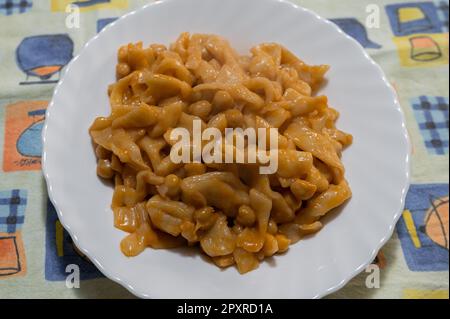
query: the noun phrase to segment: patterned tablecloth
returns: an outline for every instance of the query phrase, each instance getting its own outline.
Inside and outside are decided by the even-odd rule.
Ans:
[[[41,134],[46,108],[62,69],[80,50],[86,41],[119,16],[148,2],[144,0],[0,0],[0,266],[0,298],[42,298],[133,297],[125,289],[102,276],[90,262],[79,254],[61,225],[47,196],[45,182],[40,170]],[[448,186],[449,160],[449,64],[448,0],[293,0],[333,21],[362,44],[373,58],[382,66],[398,93],[414,148],[412,159],[412,183],[403,213],[392,238],[380,251],[374,265],[351,281],[347,286],[329,297],[336,298],[449,298],[449,190]],[[79,290],[66,288],[66,266],[77,263],[81,270],[81,282]],[[69,3],[78,3],[80,10],[80,28],[76,28],[76,19],[65,11]]]

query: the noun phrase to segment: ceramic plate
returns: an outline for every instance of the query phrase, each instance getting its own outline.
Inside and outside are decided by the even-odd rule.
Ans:
[[[150,4],[117,20],[92,39],[68,66],[62,79],[55,90],[53,99],[47,111],[45,126],[43,130],[43,168],[50,198],[57,210],[60,220],[78,246],[107,277],[121,284],[139,297],[156,298],[318,298],[337,290],[365,268],[374,258],[377,252],[390,237],[401,212],[408,186],[410,146],[405,127],[404,118],[395,94],[379,66],[375,64],[358,43],[343,33],[334,25],[312,12],[287,2],[274,0],[166,0]],[[339,128],[354,135],[354,144],[344,152],[343,161],[347,171],[346,175],[353,191],[353,198],[338,212],[334,212],[327,218],[325,227],[316,235],[293,245],[285,255],[277,256],[269,262],[263,262],[257,270],[241,276],[234,267],[224,270],[204,261],[199,254],[180,250],[147,250],[136,258],[126,258],[120,251],[119,244],[125,233],[113,227],[113,215],[110,208],[112,190],[96,176],[96,162],[88,130],[95,117],[109,114],[107,86],[115,81],[116,51],[121,45],[142,40],[145,44],[156,43],[170,44],[183,31],[218,34],[226,38],[242,53],[246,53],[251,46],[264,42],[279,42],[310,64],[328,64],[332,67],[327,76],[328,84],[319,92],[328,96],[331,105],[340,110]]]

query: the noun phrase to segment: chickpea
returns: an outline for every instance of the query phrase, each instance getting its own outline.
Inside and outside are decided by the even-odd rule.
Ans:
[[[101,178],[109,179],[113,177],[114,175],[115,174],[113,169],[112,169],[110,160],[106,159],[99,159],[98,161],[97,168],[97,172],[98,176],[103,177]]]
[[[224,112],[227,120],[228,125],[231,127],[239,127],[243,125],[244,119],[243,115],[239,110],[235,109],[230,109]]]
[[[200,163],[189,163],[185,165],[184,168],[186,172],[187,176],[201,175],[205,173],[206,173],[206,167],[204,164]]]
[[[278,227],[276,222],[272,219],[270,219],[268,223],[268,225],[267,232],[273,235],[277,234],[278,230]]]
[[[250,227],[254,224],[256,220],[256,216],[255,213],[252,208],[246,205],[243,205],[239,207],[237,218],[237,221],[240,225]]]
[[[217,91],[215,95],[214,96],[212,103],[216,111],[221,111],[232,108],[233,106],[233,99],[230,94],[226,91]]]
[[[131,70],[129,64],[125,63],[118,63],[116,67],[116,76],[119,80],[120,79],[130,74]]]
[[[206,208],[197,209],[194,213],[194,219],[198,222],[203,224],[207,223],[211,220],[213,216],[214,210],[212,207],[204,207]]]
[[[211,104],[207,101],[203,100],[201,100],[190,105],[188,110],[190,114],[200,117],[202,120],[206,121],[208,118],[211,112],[212,108]]]
[[[164,184],[167,188],[167,195],[173,197],[171,196],[175,196],[179,193],[180,189],[181,180],[180,179],[177,175],[171,174],[167,176],[166,175]]]

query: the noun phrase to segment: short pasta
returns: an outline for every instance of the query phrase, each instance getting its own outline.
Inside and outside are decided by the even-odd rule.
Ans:
[[[345,170],[340,158],[344,148],[352,143],[352,136],[339,130],[335,126],[339,113],[328,104],[327,96],[316,95],[329,67],[325,65],[309,66],[279,44],[265,43],[252,48],[249,55],[241,56],[221,36],[184,33],[168,48],[157,43],[144,48],[141,42],[123,46],[118,50],[117,81],[108,89],[111,111],[108,116],[95,119],[89,131],[95,146],[98,176],[113,181],[114,191],[111,205],[114,215],[114,226],[128,233],[119,247],[126,256],[136,256],[146,248],[163,249],[195,245],[219,267],[236,266],[241,274],[256,269],[263,259],[286,251],[290,245],[322,228],[321,218],[331,210],[341,205],[351,197],[351,190],[345,178]],[[174,142],[169,135],[172,129],[181,127],[191,130],[194,119],[201,121],[201,130],[213,127],[224,133],[225,128],[276,128],[278,132],[278,168],[275,174],[259,174],[259,163],[173,163],[169,155]]]

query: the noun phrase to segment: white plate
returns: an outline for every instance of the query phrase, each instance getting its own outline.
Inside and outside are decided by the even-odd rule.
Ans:
[[[57,210],[60,220],[82,252],[86,254],[107,277],[121,284],[137,296],[157,298],[306,298],[321,297],[338,289],[366,267],[374,258],[377,252],[390,237],[402,209],[409,179],[409,160],[410,146],[405,127],[404,118],[395,94],[379,67],[375,64],[358,43],[339,30],[336,26],[311,12],[287,2],[274,0],[166,0],[151,4],[118,20],[92,39],[67,68],[64,76],[55,90],[53,99],[47,111],[45,126],[43,130],[43,170],[47,181],[49,196]],[[142,40],[146,43],[171,43],[183,31],[220,34],[244,54],[251,46],[264,42],[277,42],[282,44],[309,64],[331,64],[327,86],[321,91],[342,114],[337,127],[354,134],[354,144],[344,152],[343,159],[354,195],[341,211],[329,217],[324,229],[314,236],[292,246],[287,254],[275,257],[271,262],[263,262],[256,271],[241,275],[232,267],[224,271],[206,262],[196,252],[157,250],[148,249],[136,258],[125,258],[120,251],[119,244],[125,234],[113,227],[113,216],[110,209],[112,190],[95,175],[96,163],[88,129],[95,117],[110,114],[106,87],[115,80],[116,51],[120,45]]]

